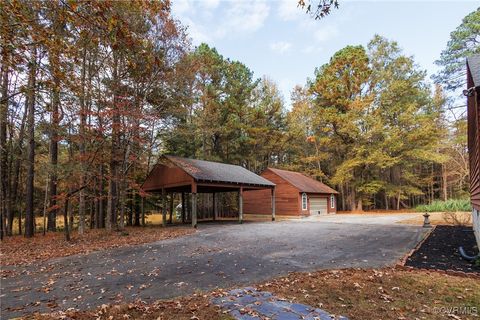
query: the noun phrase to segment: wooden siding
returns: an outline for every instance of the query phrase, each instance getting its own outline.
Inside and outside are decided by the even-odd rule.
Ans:
[[[480,211],[480,93],[477,89],[474,94],[468,98],[467,105],[468,103],[468,141],[470,172],[470,185],[471,201],[474,208]],[[471,70],[467,70],[467,87],[470,88],[475,86],[472,77]]]
[[[294,187],[274,173],[270,171],[266,170],[261,176],[276,184],[275,193],[276,215],[296,216],[301,214],[301,199],[299,191]],[[244,212],[248,214],[271,214],[271,190],[259,190],[257,191],[248,191],[244,192]],[[308,210],[303,214],[308,215]]]
[[[336,204],[334,208],[330,208],[330,194],[312,193],[307,193],[308,200],[307,203],[307,210],[302,210],[302,193],[294,186],[289,182],[272,171],[268,169],[261,174],[261,176],[276,184],[275,194],[276,200],[276,215],[295,216],[306,216],[310,214],[310,197],[319,197],[327,199],[328,213],[336,213]],[[248,214],[271,214],[271,190],[259,190],[257,191],[250,191],[244,192],[244,212]]]
[[[193,183],[193,178],[186,173],[180,168],[174,165],[168,166],[164,164],[157,164],[147,178],[142,188],[146,191],[151,191],[160,189],[166,187],[172,187],[184,185]]]

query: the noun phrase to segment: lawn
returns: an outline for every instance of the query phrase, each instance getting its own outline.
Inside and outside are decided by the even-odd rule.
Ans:
[[[472,226],[472,216],[470,212],[431,212],[429,218],[431,225],[463,225]],[[404,220],[400,221],[401,224],[406,224],[423,225],[424,219],[423,215],[421,213],[417,213],[411,218]]]
[[[154,212],[156,213],[149,214],[145,216],[146,224],[149,225],[162,225],[162,213]],[[46,219],[44,222],[44,218],[38,215],[35,219],[35,230],[38,232],[43,232],[44,224],[46,225]],[[64,219],[62,215],[58,215],[56,221],[56,225],[59,230],[63,229],[64,225]],[[13,222],[13,233],[18,235],[18,218],[15,218]],[[74,229],[78,227],[78,217],[75,217],[74,222]],[[23,217],[22,221],[23,225],[25,223],[25,219]],[[173,220],[177,222],[179,221]],[[168,221],[168,214],[167,219]],[[88,222],[87,225],[88,227]]]
[[[150,227],[127,227],[122,231],[116,231],[108,232],[104,229],[87,229],[83,235],[79,235],[77,231],[72,232],[72,240],[69,242],[65,241],[63,232],[49,232],[44,235],[41,233],[32,238],[25,238],[19,235],[4,238],[0,243],[0,255],[1,261],[0,265],[23,265],[45,260],[77,254],[86,254],[90,252],[116,247],[147,243],[181,236],[193,233],[196,229],[181,226],[164,228],[159,226],[152,226]]]
[[[321,271],[311,274],[296,273],[283,278],[276,279],[261,286],[262,289],[272,291],[283,297],[313,306],[321,306],[330,312],[347,316],[353,319],[445,319],[450,317],[446,314],[437,311],[443,308],[454,307],[476,307],[480,312],[480,281],[467,278],[452,276],[434,272],[410,271],[395,269],[389,269],[377,270],[372,269],[368,270],[343,270]],[[462,316],[461,319],[473,319],[473,316]]]
[[[347,316],[351,319],[365,320],[382,319],[476,319],[475,313],[480,312],[480,283],[478,279],[454,276],[433,272],[407,270],[396,268],[360,270],[359,269],[329,270],[310,273],[294,273],[256,285],[259,290],[269,291],[282,298],[320,308],[334,314]],[[75,311],[61,312],[50,315],[37,315],[37,319],[58,319],[66,316],[78,319],[96,318],[101,319],[232,319],[226,312],[211,304],[210,298],[226,293],[223,289],[206,293],[200,293],[171,300],[161,300],[151,304],[139,302],[119,305],[106,305],[90,311]]]

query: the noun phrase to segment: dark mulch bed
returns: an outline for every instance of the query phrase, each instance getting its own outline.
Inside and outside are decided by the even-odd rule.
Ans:
[[[406,266],[410,266],[419,268],[430,269],[450,270],[466,272],[470,273],[475,272],[480,273],[480,268],[462,258],[457,250],[461,245],[469,255],[476,255],[478,251],[472,227],[460,226],[448,226],[438,225],[435,229],[424,242],[406,261]]]

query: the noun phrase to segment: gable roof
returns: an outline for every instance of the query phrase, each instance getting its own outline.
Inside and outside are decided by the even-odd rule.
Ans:
[[[467,58],[467,61],[468,67],[470,71],[475,88],[476,87],[480,86],[480,55],[476,54],[478,55],[473,55]]]
[[[210,182],[219,182],[226,183],[243,184],[259,186],[266,186],[273,187],[275,184],[264,178],[240,166],[216,162],[192,159],[168,155],[163,156],[180,168],[193,178],[195,181]]]
[[[295,187],[301,191],[299,192],[311,193],[338,194],[338,192],[323,183],[297,172],[271,168],[266,169],[271,171],[285,180]]]

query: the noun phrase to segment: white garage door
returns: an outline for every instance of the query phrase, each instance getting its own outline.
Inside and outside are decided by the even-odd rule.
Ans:
[[[310,197],[310,215],[326,214],[328,213],[327,209],[328,207],[327,199],[325,198],[314,197]]]

